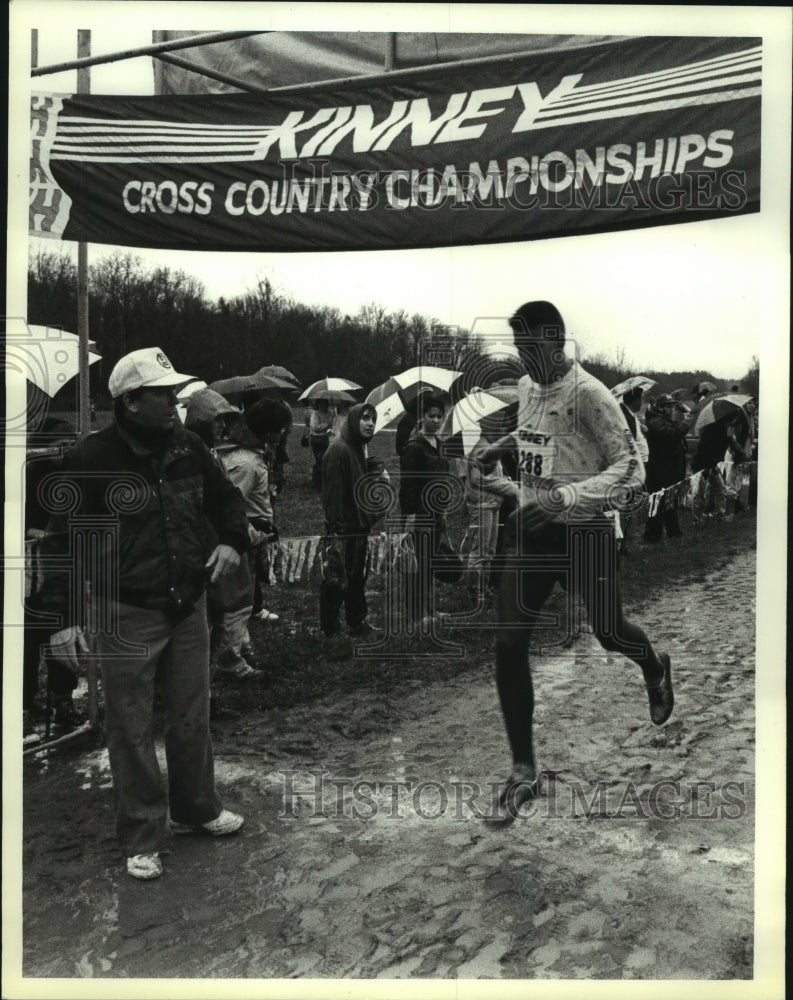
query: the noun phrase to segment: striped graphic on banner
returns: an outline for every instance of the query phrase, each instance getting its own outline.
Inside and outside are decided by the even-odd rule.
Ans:
[[[625,78],[612,83],[580,87],[574,86],[583,75],[564,78],[573,85],[557,97],[549,100],[530,124],[513,131],[534,131],[555,126],[608,119],[699,105],[726,102],[760,95],[761,48],[755,47],[731,56],[697,62],[671,70]],[[262,146],[283,126],[271,125],[253,126],[155,121],[119,122],[115,119],[100,119],[62,116],[50,154],[53,160],[130,163],[233,162],[262,159]],[[322,109],[312,119],[312,125],[322,125],[332,120],[334,129],[343,125],[334,109]],[[408,101],[397,104],[404,116],[408,113]],[[375,149],[382,148],[382,139]]]

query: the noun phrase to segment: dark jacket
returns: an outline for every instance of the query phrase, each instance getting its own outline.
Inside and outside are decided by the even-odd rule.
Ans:
[[[659,410],[648,409],[646,415],[647,432],[646,437],[649,449],[649,458],[646,469],[646,490],[651,493],[681,481],[685,478],[687,453],[686,446],[686,426],[668,417]]]
[[[395,448],[396,454],[401,456],[417,424],[417,418],[415,414],[406,412],[399,421],[396,428],[395,441]]]
[[[442,519],[442,511],[438,510],[440,495],[433,491],[431,484],[445,482],[450,474],[448,460],[443,456],[443,444],[438,439],[438,448],[434,447],[424,435],[419,433],[410,439],[400,457],[400,487],[399,494],[401,511],[405,515],[415,515],[419,517],[430,517],[435,520]]]
[[[701,431],[698,439],[695,453],[692,459],[692,471],[695,472],[715,467],[719,463],[723,461],[729,442],[727,423],[723,421],[718,421],[707,425]]]
[[[383,514],[365,510],[355,499],[355,487],[367,473],[367,464],[365,443],[359,432],[360,417],[366,404],[355,404],[349,411],[338,435],[333,438],[323,458],[322,469],[322,501],[325,520],[325,533],[330,534],[355,534],[368,533]]]
[[[238,489],[227,479],[222,467],[198,436],[177,425],[164,453],[159,458],[115,424],[82,440],[70,453],[63,472],[53,478],[51,497],[60,499],[60,512],[51,517],[42,550],[44,568],[43,607],[61,617],[53,631],[79,623],[83,580],[92,580],[93,592],[140,607],[161,608],[181,615],[189,612],[206,587],[205,563],[218,542],[229,545],[242,554],[249,546],[243,499]],[[96,535],[94,558],[82,553],[90,551],[74,536],[84,528]],[[78,582],[74,598],[71,582]]]

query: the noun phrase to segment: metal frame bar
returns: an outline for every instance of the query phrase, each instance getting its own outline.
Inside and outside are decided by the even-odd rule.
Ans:
[[[261,94],[274,93],[280,94],[305,93],[329,87],[381,81],[385,78],[394,79],[408,79],[413,76],[440,73],[444,71],[515,62],[528,57],[538,55],[538,50],[525,51],[397,69],[393,68],[395,57],[395,33],[385,33],[384,72],[379,72],[269,88],[260,88],[234,77],[200,67],[165,54],[175,50],[275,32],[265,31],[231,31],[202,34],[188,38],[158,43],[136,49],[33,69],[31,75],[36,77],[92,65],[107,63],[149,55],[187,70],[228,84],[248,92]]]
[[[238,88],[244,91],[252,93],[267,93],[267,88],[256,86],[236,77],[218,71],[200,67],[185,59],[164,53],[155,53],[153,57],[164,63],[168,63],[180,68]]]
[[[151,44],[151,45],[104,55],[78,59],[33,69],[30,76],[37,77],[97,65],[148,55],[205,45],[268,33],[268,31],[226,31],[205,33],[186,38]]]
[[[408,79],[414,76],[422,76],[428,74],[440,74],[444,71],[514,62],[540,54],[539,50],[500,54],[472,59],[443,62],[428,65],[416,66],[384,72],[358,75],[279,87],[269,88],[267,93],[289,94],[294,93],[305,93],[330,87],[343,86],[397,79]]]

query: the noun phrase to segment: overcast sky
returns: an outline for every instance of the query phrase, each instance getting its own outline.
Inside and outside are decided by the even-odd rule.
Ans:
[[[428,315],[443,323],[481,328],[481,317],[489,317],[488,329],[505,328],[491,318],[508,316],[523,300],[549,298],[559,306],[584,353],[614,352],[622,348],[635,369],[706,369],[722,379],[740,378],[766,340],[786,339],[788,253],[787,162],[778,164],[764,129],[763,170],[763,211],[757,215],[603,235],[579,236],[533,242],[444,249],[312,254],[214,253],[133,249],[148,263],[184,269],[201,279],[210,298],[238,294],[266,275],[277,288],[306,303],[331,305],[351,314],[367,302]],[[152,28],[170,27],[216,29],[251,27],[250,8],[274,10],[272,5],[249,5],[246,19],[240,21],[239,4],[198,4],[200,21],[192,24],[183,4],[175,21],[172,5],[128,3],[112,19],[107,16],[112,4],[52,4],[44,0],[23,0],[15,6],[39,27],[39,66],[75,57],[77,27],[91,27],[93,54],[150,44]],[[530,26],[525,23],[525,7],[491,7],[486,17],[476,5],[461,5],[467,18],[476,13],[487,30],[559,31],[565,33],[664,33],[759,34],[765,21],[761,13],[733,8],[677,9],[675,29],[652,9],[537,8]],[[98,94],[153,94],[151,60],[139,58],[92,69],[91,92]],[[402,4],[387,27],[458,30],[476,25],[476,20],[450,24],[448,11],[440,24]],[[341,4],[331,24],[323,24],[323,8],[306,4],[288,8],[289,20],[277,26],[292,27],[296,15],[305,27],[340,28]],[[33,80],[34,88],[67,93],[75,89],[75,72]],[[773,63],[773,31],[764,44],[764,74]],[[94,244],[88,249],[91,262],[115,249]],[[56,249],[54,241],[32,240],[30,248]],[[774,94],[764,87],[764,117]],[[382,14],[365,27],[384,29]],[[370,18],[377,16],[377,5],[364,5]]]

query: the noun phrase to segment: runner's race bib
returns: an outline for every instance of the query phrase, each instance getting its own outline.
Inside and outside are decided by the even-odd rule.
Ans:
[[[540,481],[548,478],[553,474],[554,459],[556,452],[556,448],[550,435],[523,428],[518,430],[518,467],[520,486],[526,488],[536,488]]]

